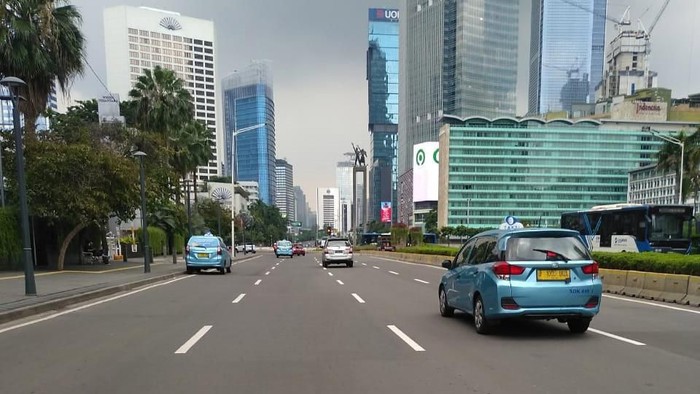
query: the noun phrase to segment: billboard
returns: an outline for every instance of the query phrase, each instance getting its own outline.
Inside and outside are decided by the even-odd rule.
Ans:
[[[392,203],[390,202],[381,202],[380,213],[380,219],[382,223],[391,223],[392,221]]]
[[[389,9],[373,8],[369,8],[369,20],[372,21],[395,22],[398,22],[399,18],[399,9]]]
[[[99,123],[125,123],[124,117],[120,115],[120,99],[118,94],[114,93],[110,93],[109,95],[101,97],[97,99],[98,105],[98,115]]]
[[[413,145],[413,202],[434,201],[438,201],[439,167],[439,142],[427,142]]]

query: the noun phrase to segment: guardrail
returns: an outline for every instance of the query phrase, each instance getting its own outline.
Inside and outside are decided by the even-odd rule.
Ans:
[[[700,307],[700,276],[696,276],[610,269],[600,269],[600,276],[603,283],[603,288],[605,292],[659,301],[669,302]],[[382,252],[366,250],[359,250],[358,253],[415,263],[440,266],[443,261],[451,258],[446,256],[393,252]]]

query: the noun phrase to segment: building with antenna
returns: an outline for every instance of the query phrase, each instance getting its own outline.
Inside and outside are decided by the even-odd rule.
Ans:
[[[192,95],[196,119],[206,124],[214,136],[211,141],[213,157],[206,166],[199,167],[196,173],[199,180],[207,181],[210,177],[219,175],[219,168],[218,164],[220,145],[217,141],[217,101],[215,35],[213,21],[184,16],[179,13],[146,7],[116,6],[104,9],[105,46],[107,70],[107,85],[111,93],[117,93],[121,99],[126,99],[137,79],[145,70],[159,66],[173,70],[179,78],[185,81],[185,87]]]

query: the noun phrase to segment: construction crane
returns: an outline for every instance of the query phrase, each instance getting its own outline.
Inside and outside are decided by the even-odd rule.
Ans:
[[[594,15],[594,16],[601,17],[611,22],[615,23],[616,29],[620,30],[622,26],[627,26],[631,25],[630,16],[629,12],[631,7],[629,5],[620,18],[616,19],[608,16],[604,13],[600,13],[593,10],[580,4],[573,0],[560,0],[560,1],[570,5],[577,8],[581,9]]]
[[[638,23],[640,27],[640,30],[644,31],[645,36],[644,37],[647,41],[650,39],[651,33],[655,27],[659,20],[661,16],[667,7],[670,1],[671,0],[665,0],[659,11],[654,19],[650,25],[648,30],[644,28],[644,26],[641,21],[641,19],[638,19]]]

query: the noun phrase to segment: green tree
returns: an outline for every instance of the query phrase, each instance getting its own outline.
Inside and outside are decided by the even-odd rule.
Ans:
[[[169,203],[161,205],[154,210],[151,210],[148,219],[149,226],[160,228],[166,233],[167,242],[169,250],[172,256],[173,265],[177,263],[177,249],[175,243],[177,235],[181,235],[185,233],[185,229],[186,217],[184,211],[175,204]]]
[[[143,75],[139,76],[133,89],[129,92],[129,96],[136,101],[136,120],[141,130],[153,132],[168,136],[182,125],[187,124],[193,119],[194,109],[190,93],[185,89],[183,80],[178,78],[173,70],[157,66],[152,69],[145,69]]]
[[[447,239],[448,246],[450,243],[450,238],[454,233],[454,228],[447,226],[445,226],[440,229],[440,236],[443,238]]]
[[[181,128],[175,129],[169,138],[173,148],[173,155],[171,159],[171,166],[179,175],[182,180],[186,179],[188,175],[195,172],[197,167],[205,165],[214,158],[210,142],[213,137],[212,132],[202,123],[196,120],[192,120]],[[194,189],[197,190],[196,177],[193,177],[194,181]],[[179,202],[179,194],[175,197]],[[196,192],[195,194],[195,204],[197,201]]]
[[[368,223],[368,232],[372,232],[381,233],[389,232],[391,227],[389,223],[384,223],[374,220],[373,220]]]
[[[404,244],[405,245],[409,232],[408,226],[403,223],[398,223],[391,226],[391,231],[392,243],[398,245]]]
[[[696,197],[698,189],[700,189],[700,135],[697,131],[691,134],[681,132],[674,137],[684,143],[683,168],[683,192],[682,199],[684,202],[691,193]],[[676,196],[678,196],[681,183],[680,175],[681,153],[681,147],[666,140],[659,150],[656,155],[659,169],[666,171],[674,171],[676,179]]]
[[[460,225],[455,228],[454,229],[454,235],[459,236],[460,238],[460,243],[464,242],[463,241],[463,237],[467,235],[468,234],[468,230],[464,225]]]
[[[431,209],[425,218],[425,225],[426,233],[437,233],[437,210],[435,209]]]
[[[0,75],[20,77],[28,84],[20,90],[20,95],[27,99],[20,101],[19,108],[25,117],[25,131],[28,138],[33,139],[35,135],[35,125],[37,117],[46,110],[47,100],[56,81],[64,92],[68,89],[75,77],[83,74],[84,36],[80,29],[82,18],[77,8],[64,0],[5,0],[0,7],[0,69]]]
[[[208,198],[200,201],[196,204],[196,210],[203,220],[204,227],[210,229],[212,233],[216,234],[226,240],[231,239],[231,229],[232,217],[230,208],[225,206],[218,202]],[[219,226],[221,230],[219,233]]]
[[[284,239],[287,232],[287,220],[281,214],[278,208],[274,206],[266,204],[259,200],[252,203],[249,207],[249,213],[254,219],[249,233],[252,239],[257,243],[265,243],[274,242],[280,239]]]

